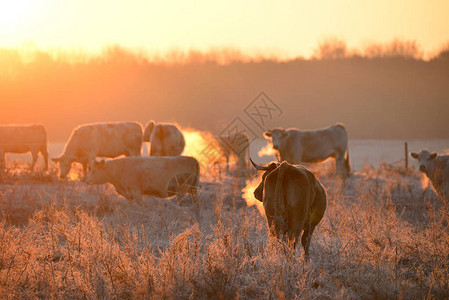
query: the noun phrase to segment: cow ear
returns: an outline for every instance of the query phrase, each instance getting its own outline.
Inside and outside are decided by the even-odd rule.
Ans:
[[[263,133],[265,134],[263,134],[265,138],[266,137],[271,137],[272,135],[272,131],[270,130],[267,131]]]
[[[437,157],[437,153],[435,152],[433,153],[432,153],[428,159],[429,160],[435,159]]]
[[[418,154],[414,152],[411,152],[410,154],[412,158],[417,159],[418,159]]]

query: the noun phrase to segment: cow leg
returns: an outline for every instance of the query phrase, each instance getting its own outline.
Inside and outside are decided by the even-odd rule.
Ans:
[[[335,156],[336,170],[336,175],[341,175],[342,173],[342,167],[341,160],[340,160],[336,157]]]
[[[32,159],[32,163],[30,169],[30,171],[33,171],[37,160],[38,158],[38,151],[33,149],[34,150],[31,150]]]
[[[140,191],[139,189],[133,189],[131,192],[131,196],[133,200],[137,202],[140,206],[143,206],[143,195]]]
[[[142,146],[140,147],[136,148],[138,147],[136,147],[131,150],[128,156],[141,156],[142,154]]]
[[[294,228],[289,231],[286,235],[287,236],[289,240],[288,242],[291,243],[293,252],[293,254],[296,250],[297,245],[299,237],[302,231],[302,226],[300,229],[299,226],[296,228]]]
[[[5,159],[5,153],[2,149],[2,151],[0,151],[0,168],[1,170],[5,169],[5,164],[6,166]]]
[[[347,177],[347,172],[345,159],[344,154],[337,150],[335,153],[336,169],[336,174],[345,178]]]
[[[293,242],[292,246],[294,251],[296,250],[298,239],[302,232],[305,224],[306,213],[302,207],[301,209],[302,203],[299,203],[299,207],[298,205],[287,208],[287,213],[288,219],[287,217],[286,232],[288,229],[289,237]],[[299,199],[303,198],[309,197],[306,195],[300,195]]]
[[[88,162],[84,162],[82,163],[83,171],[83,176],[81,180],[84,181],[88,180],[87,179],[88,173],[89,164]]]
[[[198,187],[190,187],[189,190],[189,194],[191,199],[194,204],[199,205],[199,198],[200,200],[199,194],[197,188]]]
[[[96,156],[91,154],[90,154],[88,155],[87,156],[86,161],[82,163],[83,167],[83,181],[87,180],[88,172],[91,168],[94,162],[95,162]]]
[[[129,200],[131,200],[130,197],[129,193],[127,193],[123,187],[116,185],[114,185],[115,188],[117,193],[122,196]]]
[[[312,235],[315,228],[317,224],[310,222],[307,224],[305,224],[304,229],[304,231],[301,238],[301,243],[303,247],[305,252],[305,256],[306,260],[309,260],[309,249],[311,242]]]
[[[48,169],[48,152],[46,146],[42,146],[40,150],[40,152],[44,159],[45,165],[45,171],[49,170]]]
[[[246,177],[246,164],[245,157],[242,157],[241,154],[238,158],[238,163],[237,161],[239,168],[239,172],[242,177]]]

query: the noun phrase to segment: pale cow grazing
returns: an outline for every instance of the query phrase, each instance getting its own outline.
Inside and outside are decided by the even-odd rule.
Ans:
[[[10,125],[0,126],[0,168],[2,171],[5,167],[6,163],[5,153],[22,153],[31,152],[32,156],[32,163],[30,169],[33,170],[38,158],[38,153],[40,152],[44,159],[45,163],[45,170],[48,170],[48,160],[47,137],[47,133],[45,127],[39,124],[33,125]]]
[[[227,136],[221,136],[216,138],[221,151],[226,160],[226,171],[229,172],[229,162],[231,157],[236,157],[236,165],[240,171],[246,171],[248,163],[249,155],[249,150],[250,140],[247,134],[242,132],[241,132]]]
[[[180,156],[173,157],[128,157],[115,159],[107,161],[103,160],[99,162],[95,161],[89,174],[87,181],[88,184],[98,184],[111,183],[119,194],[131,201],[135,201],[139,204],[143,204],[143,195],[150,195],[165,198],[178,193],[184,194],[188,191],[192,195],[197,195],[197,190],[200,185],[199,179],[200,173],[200,169],[198,161],[194,157]],[[177,190],[173,190],[173,185],[177,178],[185,179],[179,185]]]
[[[263,203],[270,233],[278,238],[284,237],[293,240],[293,250],[295,250],[300,235],[302,232],[301,243],[304,248],[306,258],[309,258],[309,249],[313,232],[321,220],[326,209],[326,192],[322,185],[309,170],[301,166],[291,164],[287,162],[273,162],[266,166],[260,166],[256,164],[251,159],[251,162],[256,169],[265,171],[262,177],[262,180],[254,192],[254,197]]]
[[[114,158],[122,155],[129,156],[140,156],[142,144],[142,127],[139,123],[133,122],[118,122],[114,123],[98,123],[82,125],[74,129],[65,147],[63,154],[57,158],[52,159],[60,165],[60,177],[65,178],[70,171],[73,162],[77,162],[82,164],[84,173],[84,179],[87,178],[87,171],[94,161],[96,157],[103,157]]]
[[[304,131],[293,128],[287,129],[280,128],[269,130],[264,133],[265,138],[271,141],[274,149],[278,151],[281,161],[286,161],[292,164],[309,163],[320,162],[325,160],[330,157],[335,157],[337,173],[341,175],[345,178],[350,175],[350,168],[348,144],[348,135],[345,127],[341,124],[337,124],[327,128],[310,131]]]
[[[150,142],[151,144],[149,155],[152,156],[177,156],[181,155],[184,150],[185,146],[185,141],[184,137],[182,133],[176,125],[168,123],[155,123],[154,121],[150,121],[146,126],[144,131],[143,140],[145,142]]]
[[[449,155],[438,155],[436,152],[432,153],[425,149],[426,150],[422,150],[418,153],[413,152],[410,154],[413,158],[418,160],[419,168],[420,171],[426,174],[426,175],[430,180],[434,188],[437,193],[441,198],[449,200]]]

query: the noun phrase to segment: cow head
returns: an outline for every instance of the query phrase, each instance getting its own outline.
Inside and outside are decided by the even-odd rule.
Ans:
[[[261,202],[263,202],[263,192],[265,180],[268,175],[279,166],[280,163],[275,162],[271,162],[268,166],[260,166],[254,163],[250,157],[250,160],[252,164],[257,170],[261,171],[265,171],[263,175],[262,174],[262,179],[260,183],[257,187],[254,192],[254,197]]]
[[[288,133],[285,129],[281,128],[277,129],[274,129],[264,132],[264,137],[269,140],[270,140],[272,144],[274,149],[278,150],[283,149],[286,142],[286,137],[288,137]]]
[[[70,172],[72,163],[75,159],[69,156],[63,155],[57,158],[52,158],[52,161],[56,162],[54,163],[59,163],[60,173],[60,177],[61,179],[65,179],[69,172]]]
[[[435,170],[435,165],[436,161],[437,153],[431,153],[427,150],[422,150],[418,153],[414,152],[410,153],[411,157],[418,160],[419,166],[419,170],[429,175]]]
[[[155,126],[155,122],[153,121],[149,121],[146,126],[144,131],[143,140],[145,142],[150,142],[151,137],[153,130]]]
[[[87,180],[87,184],[102,184],[107,182],[107,177],[106,170],[105,165],[106,167],[106,162],[105,160],[101,160],[99,161],[94,161],[92,164]]]

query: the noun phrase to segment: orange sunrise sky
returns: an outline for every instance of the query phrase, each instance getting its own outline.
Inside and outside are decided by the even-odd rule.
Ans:
[[[338,0],[308,1],[172,1],[148,1],[84,0],[68,1],[46,0],[0,0],[0,47],[20,47],[31,43],[41,49],[98,52],[110,45],[117,44],[128,48],[154,53],[163,53],[174,49],[181,50],[194,49],[204,51],[216,48],[236,48],[248,53],[276,55],[284,58],[300,56],[310,57],[320,41],[329,37],[335,37],[346,41],[349,48],[359,48],[371,43],[387,42],[396,38],[416,41],[427,55],[436,51],[449,40],[449,23],[447,16],[449,9],[449,0],[422,1],[418,0],[398,1],[377,0],[361,1]]]

